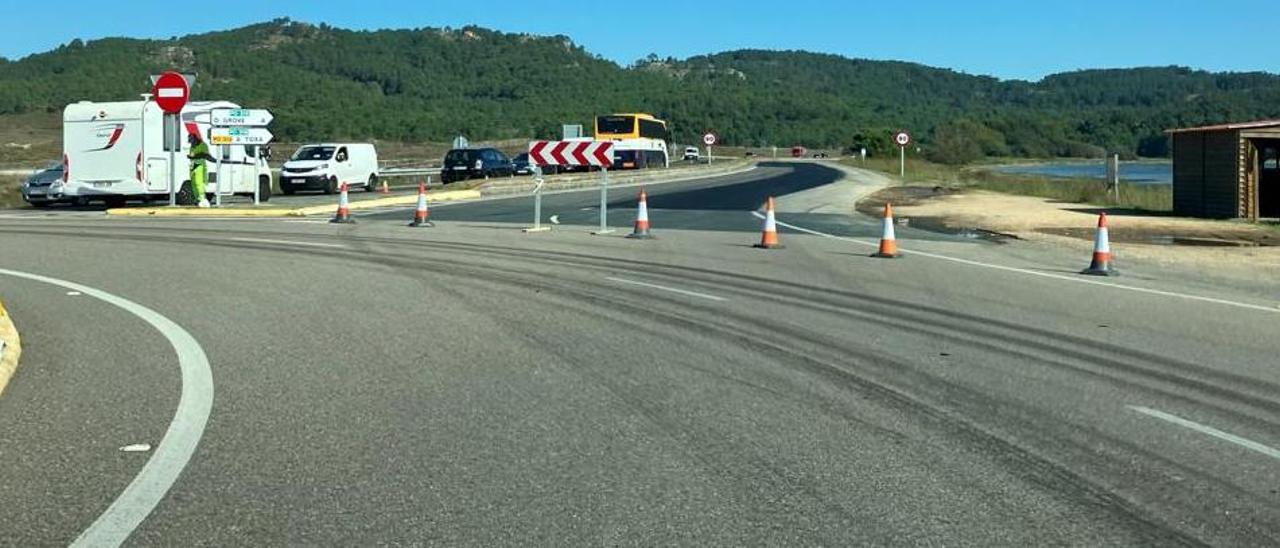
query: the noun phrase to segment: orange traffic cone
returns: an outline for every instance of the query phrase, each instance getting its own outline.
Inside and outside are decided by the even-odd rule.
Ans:
[[[408,225],[412,227],[431,227],[435,224],[428,220],[429,214],[427,199],[427,193],[425,184],[420,183],[417,205],[415,212],[413,221]]]
[[[895,258],[899,257],[894,230],[894,222],[891,204],[886,203],[882,224],[882,235],[878,252],[872,254],[872,257],[885,258]]]
[[[1118,274],[1115,270],[1111,269],[1110,264],[1112,256],[1109,245],[1109,235],[1107,217],[1106,212],[1100,214],[1098,222],[1093,255],[1091,265],[1080,273],[1085,274],[1103,276],[1109,276]]]
[[[641,187],[639,198],[637,214],[634,225],[633,233],[626,236],[627,238],[638,239],[652,239],[653,237],[650,233],[650,227],[647,210],[647,192]]]
[[[338,208],[335,217],[329,222],[334,223],[354,223],[355,221],[350,216],[348,192],[348,185],[344,182],[341,186]]]
[[[389,188],[388,182],[385,180],[383,180],[381,185],[380,192],[382,194],[390,194],[391,192]]]
[[[775,206],[774,197],[769,197],[766,204],[766,211],[762,238],[761,242],[753,247],[767,249],[782,248],[778,237],[775,214]]]

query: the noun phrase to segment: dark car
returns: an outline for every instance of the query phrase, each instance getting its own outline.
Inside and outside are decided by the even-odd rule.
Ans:
[[[521,153],[512,159],[513,171],[515,175],[529,175],[533,174],[533,167],[530,163],[528,153]],[[553,174],[558,172],[558,166],[554,165],[539,165],[543,174]]]
[[[450,150],[446,155],[443,163],[441,175],[442,180],[445,184],[473,178],[508,177],[514,175],[514,167],[510,159],[499,150],[492,148],[465,148]]]

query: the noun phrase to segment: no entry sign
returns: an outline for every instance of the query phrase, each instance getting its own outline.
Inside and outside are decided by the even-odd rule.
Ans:
[[[162,74],[156,81],[152,90],[152,94],[157,104],[163,112],[171,114],[179,114],[189,99],[189,87],[186,79],[182,74],[170,71]]]
[[[613,162],[613,153],[614,143],[610,141],[532,141],[529,148],[530,162],[536,165],[590,166],[611,167]]]

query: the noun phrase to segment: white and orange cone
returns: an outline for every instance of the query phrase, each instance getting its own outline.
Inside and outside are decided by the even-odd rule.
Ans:
[[[420,182],[417,204],[413,220],[408,226],[413,227],[431,227],[435,224],[428,220],[429,214],[426,185]]]
[[[1104,211],[1099,217],[1093,255],[1091,263],[1089,267],[1080,273],[1084,274],[1102,276],[1108,276],[1117,275],[1116,271],[1112,269],[1110,265],[1112,257],[1109,244],[1109,234],[1107,216]]]
[[[879,249],[872,257],[883,258],[895,258],[899,257],[894,228],[894,221],[891,204],[886,203],[884,210],[884,214],[882,224],[882,235],[880,240]]]
[[[382,194],[390,194],[391,192],[388,182],[385,180],[383,180],[381,185],[380,192]]]
[[[762,239],[760,243],[755,245],[754,247],[765,249],[774,249],[783,247],[779,240],[775,215],[775,202],[774,197],[769,197],[766,203],[766,208]]]
[[[638,239],[651,239],[655,237],[650,234],[650,226],[647,207],[647,194],[644,188],[641,188],[639,196],[637,214],[634,225],[633,233],[626,236],[627,238]]]
[[[354,223],[355,221],[351,218],[350,214],[348,192],[348,185],[344,182],[340,188],[339,202],[337,211],[335,217],[329,222],[334,223]]]

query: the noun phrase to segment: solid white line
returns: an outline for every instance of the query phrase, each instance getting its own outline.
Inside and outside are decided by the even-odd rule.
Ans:
[[[1275,449],[1257,442],[1244,438],[1207,426],[1170,414],[1157,410],[1145,407],[1129,405],[1128,408],[1134,411],[1172,423],[1246,448],[1280,460],[1280,450]]]
[[[726,301],[727,299],[722,297],[670,287],[664,286],[638,281],[614,277],[606,277],[606,279],[617,282],[645,287],[660,290],[716,301]]]
[[[264,239],[254,238],[231,238],[232,241],[254,243],[291,245],[312,247],[335,248],[345,248],[348,246],[341,244],[337,244],[313,242],[308,242],[285,240]]]
[[[180,398],[167,430],[149,459],[132,481],[116,499],[71,545],[77,547],[120,546],[162,499],[186,466],[201,440],[212,405],[214,390],[211,372],[207,358],[199,343],[182,327],[151,309],[101,290],[55,278],[0,268],[0,274],[51,284],[92,296],[134,314],[159,331],[175,349],[181,374]]]
[[[1099,286],[1148,294],[1223,305],[1272,313],[1280,313],[1280,308],[1271,307],[1205,296],[1117,284],[1084,277],[1076,277],[1002,265],[988,263],[922,251],[912,250],[909,254],[972,266],[1041,277],[1076,283]],[[879,243],[834,235],[779,221],[775,221],[777,225],[805,233],[855,243],[872,247],[878,247]],[[763,215],[758,212],[751,213],[758,218],[763,219]]]

